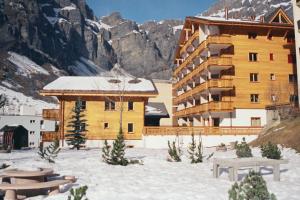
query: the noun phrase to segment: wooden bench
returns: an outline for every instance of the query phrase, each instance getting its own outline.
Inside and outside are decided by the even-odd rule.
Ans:
[[[229,170],[229,177],[230,181],[238,181],[238,170],[243,167],[248,168],[253,168],[254,171],[258,172],[260,171],[260,167],[265,166],[272,166],[273,168],[274,181],[280,181],[280,164],[287,164],[289,160],[277,160],[264,158],[256,157],[253,157],[249,158],[218,158],[214,159],[213,164],[213,176],[218,179],[220,172],[220,168],[228,168]]]
[[[0,184],[0,190],[1,190],[5,191],[5,195],[4,200],[17,200],[17,191],[20,190],[24,191],[25,190],[39,190],[48,189],[51,191],[47,194],[51,195],[59,193],[59,186],[62,185],[70,183],[72,183],[72,181],[70,180],[53,180],[55,181],[43,182],[26,184]]]

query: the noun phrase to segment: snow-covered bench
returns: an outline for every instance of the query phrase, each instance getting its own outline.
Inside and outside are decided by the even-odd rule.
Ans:
[[[280,164],[287,164],[289,160],[280,159],[282,160],[277,160],[264,158],[256,157],[252,157],[250,158],[218,158],[214,159],[213,164],[213,176],[218,179],[220,172],[220,168],[228,168],[229,170],[229,177],[230,181],[238,181],[238,171],[239,169],[244,167],[249,168],[253,168],[254,171],[259,171],[261,166],[272,166],[273,168],[274,181],[280,181]]]

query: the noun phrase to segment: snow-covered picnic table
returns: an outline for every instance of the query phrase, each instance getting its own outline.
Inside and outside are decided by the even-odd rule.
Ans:
[[[272,166],[273,168],[274,181],[280,181],[280,164],[287,164],[289,160],[283,159],[277,160],[265,158],[257,157],[252,157],[248,158],[215,158],[213,162],[213,176],[218,179],[220,172],[220,168],[228,168],[229,172],[229,177],[230,181],[238,181],[238,170],[241,168],[253,168],[254,171],[259,171],[261,166],[262,167],[267,166]]]

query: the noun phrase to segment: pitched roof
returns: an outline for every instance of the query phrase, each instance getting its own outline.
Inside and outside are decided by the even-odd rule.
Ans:
[[[272,21],[278,14],[280,11],[283,15],[283,16],[287,18],[287,20],[289,20],[292,24],[293,22],[293,20],[289,17],[291,16],[288,16],[282,7],[279,7],[273,10],[273,11],[268,13],[265,17],[265,21],[268,23],[272,23]]]
[[[111,93],[117,93],[121,92],[128,93],[140,93],[157,94],[156,88],[151,80],[140,78],[134,78],[122,76],[118,77],[111,77],[99,76],[95,77],[75,76],[64,76],[59,78],[45,86],[41,92],[43,94],[55,92],[57,93],[61,92],[62,93],[72,93],[76,92],[81,93],[87,93],[87,92],[108,94]]]
[[[145,116],[148,117],[154,117],[169,118],[169,114],[166,108],[164,103],[154,102],[150,102],[144,107],[146,107]]]

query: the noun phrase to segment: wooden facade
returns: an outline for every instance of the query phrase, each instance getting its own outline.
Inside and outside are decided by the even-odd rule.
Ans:
[[[180,38],[175,60],[177,66],[174,71],[173,76],[176,81],[173,85],[173,102],[174,106],[173,115],[173,125],[202,126],[220,126],[219,123],[214,123],[213,120],[219,121],[225,116],[231,120],[236,110],[240,109],[257,110],[263,110],[267,105],[278,104],[295,103],[298,95],[297,88],[297,76],[295,58],[294,26],[292,22],[287,16],[282,9],[278,9],[274,14],[267,19],[271,21],[248,21],[224,19],[222,20],[202,17],[187,17]],[[198,119],[199,123],[196,125],[193,119]],[[184,122],[179,123],[180,120]]]

